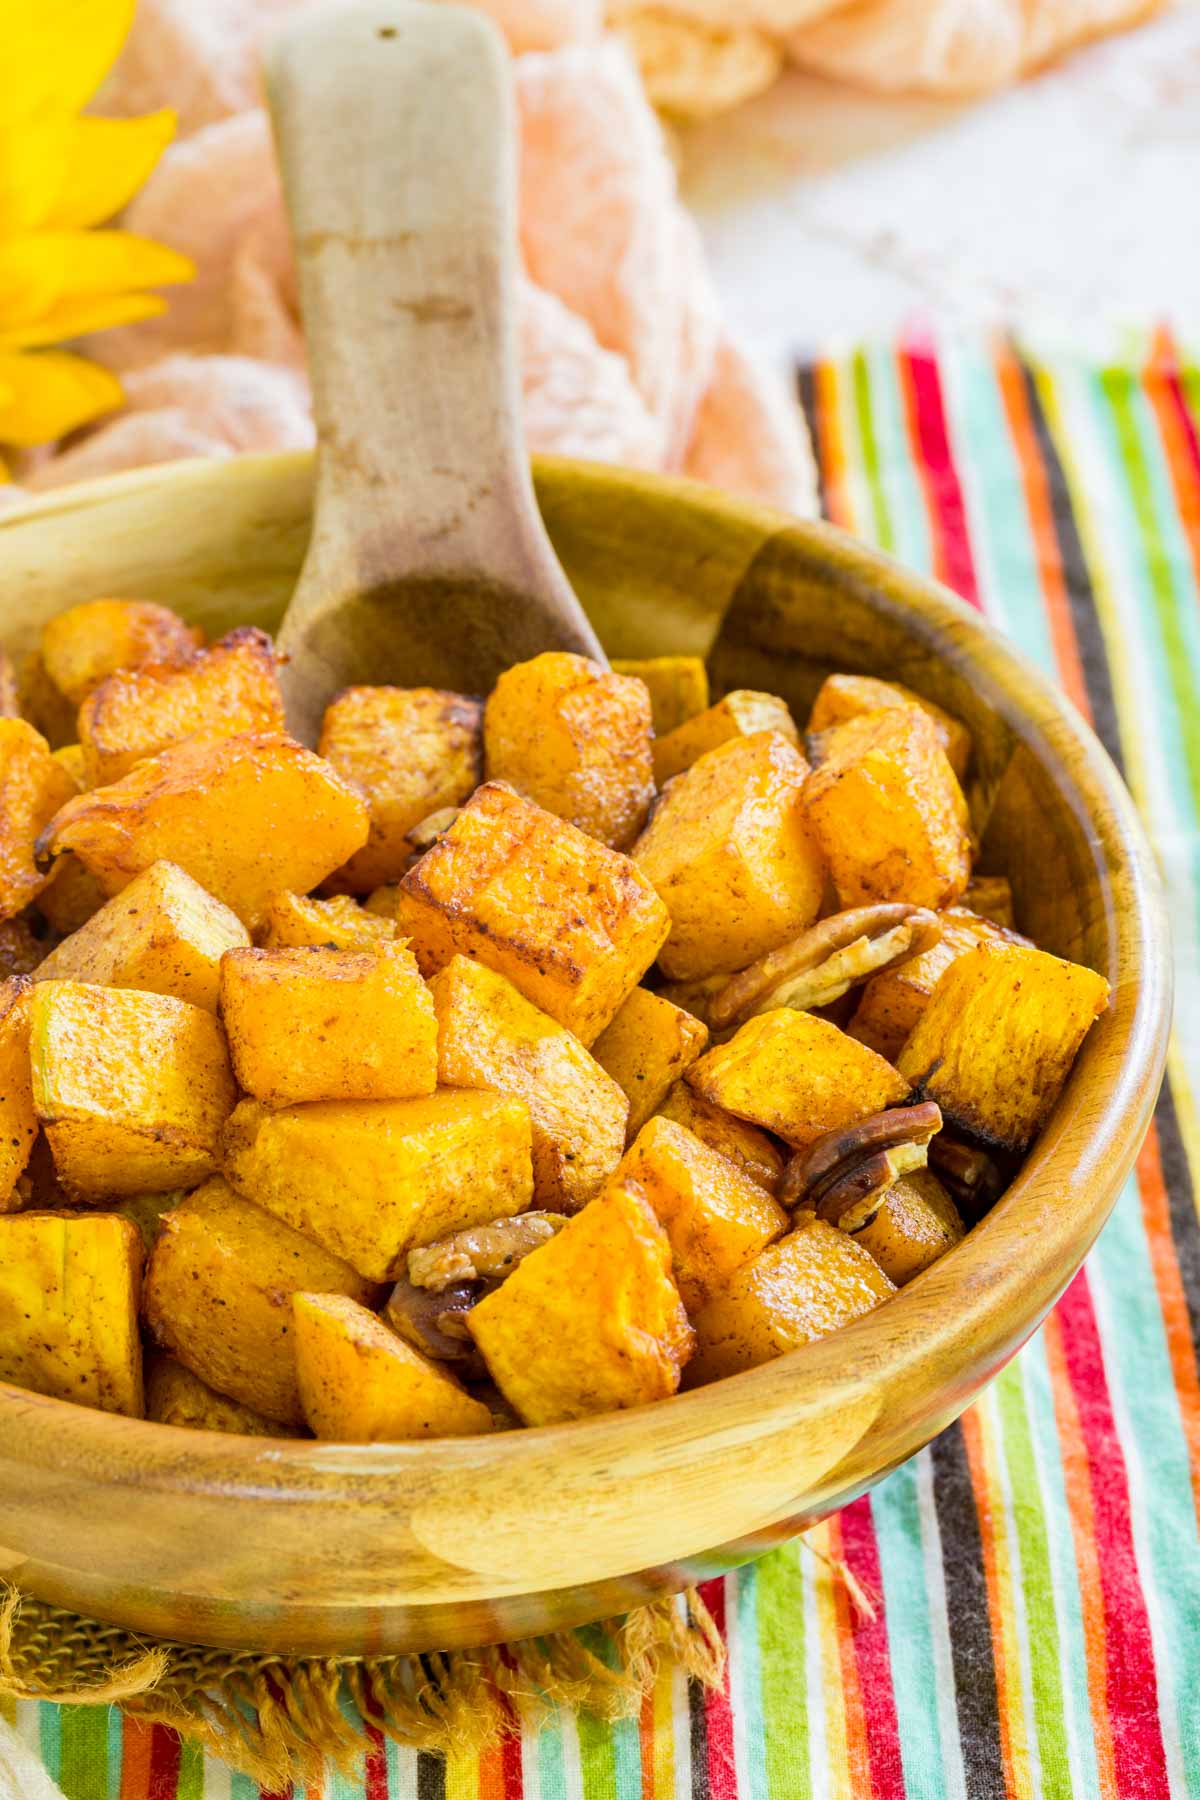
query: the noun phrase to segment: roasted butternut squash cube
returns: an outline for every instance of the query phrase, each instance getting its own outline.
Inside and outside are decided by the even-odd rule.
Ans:
[[[498,1388],[527,1425],[543,1425],[641,1405],[675,1392],[693,1341],[686,1313],[671,1275],[671,1246],[647,1199],[630,1180],[617,1180],[544,1245],[525,1258],[505,1282],[467,1313],[468,1327]]]
[[[533,1196],[537,1206],[553,1211],[574,1212],[594,1197],[619,1163],[626,1139],[627,1102],[621,1090],[568,1030],[527,1000],[505,977],[465,957],[457,956],[429,983],[438,1027],[438,1076],[445,1085],[514,1095],[528,1105],[532,1135]]]
[[[448,1372],[405,1343],[372,1312],[342,1295],[294,1294],[293,1299],[295,1349],[300,1393],[307,1424],[318,1438],[350,1443],[389,1442],[483,1434],[493,1429],[489,1408],[472,1398]]]
[[[76,791],[84,791],[88,785],[85,754],[80,743],[72,743],[53,750],[54,759],[68,775],[74,784]]]
[[[877,902],[901,901],[936,910],[956,900],[970,876],[971,851],[966,802],[940,742],[935,724],[924,711],[900,706],[863,715],[835,728],[825,741],[823,759],[804,785],[804,811],[825,853],[841,905],[846,908]]]
[[[644,659],[613,659],[612,668],[617,674],[642,680],[650,693],[653,726],[656,737],[662,738],[709,706],[709,682],[707,668],[702,658],[695,656],[671,655]]]
[[[565,652],[545,652],[502,673],[486,704],[484,715],[485,768],[488,779],[504,781],[531,800],[609,846],[627,848],[643,827],[654,792],[652,715],[648,690],[642,682],[614,673],[586,657]]]
[[[631,855],[668,908],[672,929],[658,961],[673,981],[738,970],[801,931],[817,917],[825,885],[825,860],[805,822],[799,799],[809,767],[793,745],[775,731],[733,738],[708,752],[668,787]]]
[[[952,962],[982,941],[1021,941],[989,920],[961,907],[950,907],[941,914],[943,935],[939,942],[921,954],[871,977],[864,985],[848,1029],[850,1034],[893,1062],[924,1011],[935,986]]]
[[[631,1142],[652,1114],[656,1112],[681,1074],[700,1055],[708,1041],[708,1028],[690,1013],[642,987],[635,988],[592,1048],[595,1059],[625,1093],[629,1103],[627,1137]]]
[[[474,698],[434,688],[361,687],[343,689],[326,711],[318,749],[342,775],[362,791],[370,806],[370,834],[366,844],[330,880],[329,886],[362,894],[402,879],[413,851],[406,834],[430,814],[465,803],[483,777],[482,704]]]
[[[934,702],[927,700],[901,684],[863,675],[833,674],[826,679],[816,697],[808,723],[808,734],[820,734],[850,719],[888,708],[915,708],[925,713],[933,722],[941,745],[958,780],[962,782],[965,777],[971,750],[971,737],[965,725]]]
[[[620,1175],[630,1177],[649,1202],[671,1241],[674,1277],[688,1314],[692,1316],[722,1292],[736,1271],[789,1228],[789,1215],[761,1187],[684,1127],[657,1116],[641,1130],[621,1163]]]
[[[109,895],[96,877],[71,851],[57,857],[50,870],[46,884],[38,894],[36,902],[37,910],[61,937],[69,936],[85,924],[104,904]]]
[[[228,1124],[224,1143],[224,1171],[240,1193],[345,1259],[371,1280],[393,1280],[401,1273],[407,1252],[463,1228],[527,1210],[532,1198],[531,1135],[528,1108],[514,1097],[446,1089],[425,1097],[393,1101],[329,1101],[271,1111],[255,1099],[240,1102]]]
[[[262,944],[268,948],[298,948],[324,945],[343,950],[371,951],[395,940],[395,922],[366,911],[355,899],[345,895],[317,898],[284,891],[271,895],[267,901],[261,935]]]
[[[1110,984],[1093,970],[1027,946],[985,941],[955,960],[941,977],[924,1012],[898,1058],[898,1068],[919,1096],[935,1101],[950,1124],[992,1146],[1012,1151],[1023,1151],[1047,1120],[1088,1030],[1107,1004]]]
[[[42,891],[49,877],[34,864],[35,841],[48,822],[77,792],[69,773],[60,766],[42,735],[23,719],[0,718],[0,919],[11,919]]]
[[[834,1331],[871,1310],[895,1292],[895,1288],[867,1251],[845,1233],[812,1217],[781,1240],[769,1246],[733,1276],[725,1291],[693,1318],[698,1350],[688,1371],[689,1388],[754,1368]]]
[[[658,1110],[658,1115],[684,1126],[709,1147],[730,1161],[761,1188],[773,1194],[782,1176],[785,1160],[778,1145],[765,1131],[703,1099],[689,1087],[684,1080],[675,1085]]]
[[[291,1297],[297,1290],[342,1293],[366,1305],[377,1299],[378,1290],[343,1261],[234,1192],[223,1180],[215,1177],[165,1216],[148,1265],[143,1304],[144,1318],[155,1340],[215,1391],[282,1425],[302,1428],[304,1420],[296,1374]]]
[[[648,879],[632,862],[498,783],[481,785],[450,828],[407,874],[395,893],[390,915],[411,944],[427,977],[457,954],[469,955],[506,977],[530,1000],[589,1045],[599,1035],[658,954],[668,930],[668,915]]]
[[[19,715],[31,722],[54,749],[67,745],[76,737],[77,709],[61,692],[50,677],[40,654],[35,652],[23,657],[18,674]]]
[[[221,962],[220,1002],[235,1072],[241,1089],[275,1107],[324,1100],[393,1100],[434,1093],[438,1069],[437,1023],[431,997],[408,947],[397,941],[369,951],[343,951],[324,946],[277,949],[252,948],[231,950]]]
[[[74,1198],[94,1199],[193,1186],[215,1171],[220,1132],[234,1104],[235,1091],[223,1034],[211,1012],[169,996],[66,981],[37,984],[31,996],[31,1059],[34,1103],[63,1186]]]
[[[27,1168],[39,1130],[33,1097],[30,1063],[30,1002],[33,984],[28,976],[8,977],[0,986],[0,1215],[25,1204],[25,1196],[18,1190],[18,1181]]]
[[[654,776],[658,787],[695,764],[700,756],[731,740],[766,732],[777,732],[793,745],[798,745],[799,735],[786,702],[774,695],[750,690],[734,690],[717,703],[657,739],[654,746]]]
[[[828,1132],[900,1104],[908,1094],[910,1084],[879,1055],[847,1036],[837,1026],[810,1013],[781,1008],[751,1018],[729,1041],[713,1048],[687,1071],[686,1081],[704,1099],[781,1136],[793,1146],[805,1145]]]
[[[78,709],[100,682],[117,670],[135,668],[146,663],[165,663],[185,660],[202,642],[202,635],[169,609],[153,603],[118,599],[100,599],[79,604],[51,618],[42,629],[41,658],[46,674],[72,708]]]
[[[0,1218],[0,1379],[44,1395],[134,1417],[143,1413],[142,1350],[137,1326],[143,1255],[140,1235],[131,1223],[114,1215],[41,1212]]]
[[[94,688],[80,708],[78,724],[87,788],[118,782],[136,763],[186,739],[199,736],[206,739],[284,731],[284,707],[277,674],[277,659],[269,636],[255,627],[241,626],[207,649],[196,651],[184,661],[152,662],[113,672]]]
[[[368,816],[365,800],[323,760],[282,734],[186,741],[140,763],[118,783],[74,797],[60,812],[39,843],[42,853],[75,852],[111,895],[117,893],[145,868],[162,859],[177,863],[252,929],[261,923],[269,897],[282,888],[305,892],[341,864],[367,838]]]
[[[868,1251],[896,1287],[904,1286],[963,1239],[965,1228],[953,1200],[930,1169],[917,1169],[898,1179],[885,1193],[881,1205],[868,1224],[853,1233],[854,1241]]]
[[[178,1427],[252,1436],[285,1437],[293,1435],[289,1428],[217,1392],[170,1354],[155,1352],[146,1361],[146,1418],[152,1421]]]
[[[248,933],[235,914],[176,865],[165,861],[151,865],[46,957],[37,969],[37,981],[66,980],[170,995],[213,1012],[217,1009],[220,960],[226,951],[250,944]]]

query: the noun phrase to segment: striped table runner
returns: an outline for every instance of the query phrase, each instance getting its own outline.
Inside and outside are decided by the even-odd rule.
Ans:
[[[815,1535],[815,1548],[844,1560],[878,1601],[874,1619],[858,1617],[820,1559],[795,1544],[705,1591],[730,1645],[729,1691],[708,1698],[666,1677],[638,1720],[615,1728],[570,1721],[480,1757],[440,1763],[378,1743],[354,1779],[332,1777],[306,1800],[903,1800],[1145,1800],[1200,1795],[1200,1241],[1194,1188],[1200,1155],[1195,1093],[1200,1061],[1200,380],[1163,338],[1108,368],[1064,358],[916,342],[834,357],[802,370],[799,390],[818,445],[828,516],[954,586],[1058,678],[1123,769],[1156,841],[1169,883],[1180,970],[1179,1021],[1167,1087],[1138,1167],[1100,1244],[1043,1331],[957,1427]],[[11,1716],[70,1800],[258,1800],[257,1787],[184,1750],[166,1730],[135,1727],[106,1712],[25,1705]]]

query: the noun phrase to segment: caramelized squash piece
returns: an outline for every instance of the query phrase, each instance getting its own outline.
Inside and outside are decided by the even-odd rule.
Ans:
[[[632,854],[635,862],[651,882],[670,913],[670,936],[658,959],[666,976],[682,981],[738,969],[797,934],[817,917],[825,887],[825,861],[804,820],[800,799],[809,767],[794,746],[775,731],[733,738],[703,756],[669,786]]]
[[[37,909],[59,936],[68,937],[81,928],[104,904],[109,895],[98,879],[71,851],[57,857],[50,870],[46,884],[38,894],[36,902]]]
[[[0,919],[9,920],[24,909],[45,887],[49,876],[34,864],[35,842],[47,823],[78,791],[70,775],[56,759],[42,735],[23,719],[0,718]]]
[[[703,1051],[708,1041],[708,1028],[690,1013],[643,987],[635,988],[592,1048],[595,1059],[625,1093],[629,1103],[627,1138],[631,1140],[658,1109],[679,1077]]]
[[[1014,1152],[1024,1150],[1048,1119],[1088,1030],[1107,1004],[1110,984],[1094,971],[1025,945],[985,942],[955,960],[940,979],[919,1022],[900,1054],[897,1066],[920,1096],[937,1102],[949,1124],[991,1146]]]
[[[627,1102],[623,1093],[572,1034],[529,1001],[505,977],[465,957],[457,956],[429,984],[438,1024],[438,1071],[440,1080],[449,1087],[479,1089],[516,1096],[528,1105],[532,1132],[533,1195],[536,1206],[570,1213],[578,1210],[596,1194],[616,1168],[626,1141]]]
[[[612,848],[626,849],[643,827],[655,789],[651,752],[653,733],[649,693],[641,682],[616,673],[583,656],[562,652],[547,652],[503,672],[486,703],[484,715],[485,766],[488,779],[504,781],[541,806]]]
[[[286,1437],[292,1435],[288,1428],[215,1391],[173,1356],[155,1352],[146,1363],[146,1418],[152,1421],[178,1427],[253,1436]]]
[[[661,739],[709,706],[709,683],[706,665],[700,656],[671,655],[645,659],[613,659],[612,668],[617,674],[642,680],[650,693],[653,727],[656,737]]]
[[[932,1171],[920,1168],[901,1177],[886,1192],[881,1205],[869,1223],[853,1233],[854,1241],[868,1252],[897,1288],[905,1285],[963,1239],[965,1228],[954,1202]]]
[[[675,1392],[694,1339],[671,1272],[671,1246],[644,1194],[631,1181],[618,1179],[551,1239],[524,1259],[505,1282],[466,1314],[468,1327],[499,1390],[527,1425],[549,1424],[643,1404]]]
[[[927,700],[901,684],[866,676],[836,673],[827,678],[818,693],[808,723],[808,734],[820,734],[850,719],[888,708],[914,708],[926,714],[934,724],[939,741],[958,780],[963,782],[972,750],[970,735],[965,725],[932,701]]]
[[[32,981],[26,976],[8,977],[0,986],[0,1214],[20,1208],[26,1202],[18,1184],[29,1163],[39,1129],[33,1096],[30,1061],[31,1003]]]
[[[297,1374],[306,1423],[318,1438],[350,1443],[387,1442],[474,1435],[492,1431],[492,1417],[487,1407],[471,1397],[449,1373],[405,1343],[372,1312],[345,1296],[307,1293],[292,1296]]]
[[[659,737],[654,746],[654,779],[659,786],[690,767],[705,753],[730,740],[768,731],[778,733],[795,746],[799,742],[799,734],[786,703],[777,695],[749,690],[735,690],[726,695],[721,701],[688,720],[666,735]]]
[[[140,1418],[143,1411],[142,1350],[137,1326],[143,1256],[141,1239],[135,1225],[114,1215],[37,1212],[0,1218],[0,1379],[57,1399]]]
[[[848,1028],[849,1034],[893,1062],[922,1015],[941,976],[955,960],[982,941],[1022,941],[989,920],[962,907],[950,907],[939,915],[943,928],[941,941],[930,949],[872,977],[865,984]]]
[[[282,891],[268,897],[260,937],[266,948],[298,948],[323,945],[342,950],[375,950],[396,939],[395,922],[367,911],[347,894],[319,898]]]
[[[172,610],[154,603],[117,599],[99,599],[79,604],[50,619],[42,629],[41,658],[46,675],[73,710],[78,708],[107,676],[118,670],[135,668],[145,664],[185,661],[202,642],[202,633],[186,625]]]
[[[761,1188],[773,1195],[783,1174],[785,1158],[777,1143],[762,1129],[703,1099],[687,1085],[685,1080],[675,1085],[658,1110],[658,1115],[682,1125],[708,1146],[730,1161]]]

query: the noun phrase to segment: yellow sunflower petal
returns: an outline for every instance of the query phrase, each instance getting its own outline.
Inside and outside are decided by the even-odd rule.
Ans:
[[[0,243],[0,329],[9,330],[35,322],[55,306],[72,299],[95,298],[191,280],[195,271],[191,260],[165,246],[123,231],[91,231],[81,232],[38,232]]]
[[[26,448],[54,440],[120,405],[123,390],[113,374],[81,357],[58,351],[43,351],[22,355],[0,355],[0,389],[7,390],[7,399],[0,404],[0,443]]]
[[[0,41],[4,42],[0,65],[0,121],[14,121],[40,113],[46,104],[67,115],[77,112],[91,98],[112,65],[132,25],[137,0],[0,0]]]
[[[0,242],[0,326],[6,329],[32,322],[54,306],[63,288],[70,240],[63,234],[30,234]]]
[[[0,125],[0,238],[26,232],[45,223],[60,196],[68,173],[70,147],[76,121],[56,110],[49,110],[7,129]],[[2,31],[3,4],[0,0],[0,27]]]
[[[93,332],[159,315],[166,310],[166,299],[156,294],[127,294],[64,301],[54,306],[33,322],[9,329],[0,326],[0,352],[30,349],[60,343]]]
[[[56,201],[40,222],[59,229],[92,226],[112,218],[144,184],[174,133],[177,115],[169,108],[155,113],[128,119],[80,118],[73,121],[63,177]]]

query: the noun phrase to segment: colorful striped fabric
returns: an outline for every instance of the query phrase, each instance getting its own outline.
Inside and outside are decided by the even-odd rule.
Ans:
[[[1137,1169],[1100,1244],[1043,1331],[962,1422],[811,1539],[826,1556],[843,1559],[876,1601],[874,1619],[858,1615],[820,1557],[795,1544],[705,1590],[730,1646],[728,1693],[707,1697],[665,1677],[639,1720],[615,1727],[565,1722],[482,1757],[441,1763],[378,1743],[354,1779],[330,1777],[314,1800],[652,1800],[1200,1800],[1200,1231],[1195,1202],[1200,1153],[1195,1086],[1200,1060],[1200,368],[1184,367],[1165,338],[1139,357],[1102,369],[1057,356],[917,343],[833,357],[801,371],[800,394],[815,430],[829,517],[954,586],[1059,679],[1124,770],[1158,847],[1169,883],[1180,973],[1179,1025],[1166,1089]],[[167,1731],[134,1727],[103,1711],[18,1706],[16,1723],[71,1800],[256,1800],[257,1788],[181,1748]]]

